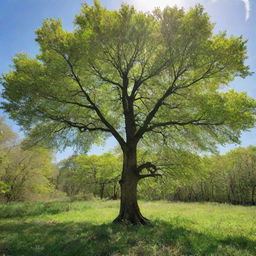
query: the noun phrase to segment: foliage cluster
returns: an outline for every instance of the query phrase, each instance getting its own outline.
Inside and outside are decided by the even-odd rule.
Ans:
[[[91,193],[94,197],[104,198],[108,198],[117,199],[118,189],[119,191],[119,185],[121,165],[121,158],[110,153],[106,153],[100,156],[96,155],[89,155],[83,154],[71,157],[67,159],[62,161],[59,165],[59,172],[56,180],[58,189],[66,193],[69,197],[73,198],[88,199],[88,197]]]
[[[16,138],[16,134],[12,132],[10,128],[5,124],[3,119],[0,119],[0,193],[0,200],[8,202],[12,201],[44,199],[47,198],[51,198],[56,191],[55,190],[52,181],[53,176],[56,169],[53,163],[53,151],[43,148],[36,147],[26,150],[22,147],[22,143],[15,139]]]
[[[216,155],[203,159],[204,165],[204,173],[196,178],[192,178],[192,182],[178,187],[174,193],[171,199],[186,201],[209,201],[226,202],[236,204],[246,204],[255,205],[256,195],[256,146],[250,146],[246,148],[238,148],[231,151],[224,155]]]

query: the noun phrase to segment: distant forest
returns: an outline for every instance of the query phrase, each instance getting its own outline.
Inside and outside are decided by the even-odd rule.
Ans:
[[[119,183],[122,166],[122,156],[119,149],[102,155],[90,155],[82,154],[74,155],[56,164],[51,150],[44,148],[34,147],[29,149],[26,145],[26,138],[18,143],[17,136],[5,123],[1,118],[0,123],[0,202],[56,200],[90,200],[99,198],[116,200],[120,198],[120,190]],[[146,179],[139,183],[138,193],[139,199],[150,200],[193,201],[205,201],[249,205],[255,205],[256,199],[256,147],[252,146],[232,150],[224,155],[216,154],[205,156],[200,155],[195,152],[188,153],[184,151],[164,146],[151,151],[143,150],[139,151],[139,162],[144,162],[151,158],[158,163],[159,169],[163,176],[153,179]]]

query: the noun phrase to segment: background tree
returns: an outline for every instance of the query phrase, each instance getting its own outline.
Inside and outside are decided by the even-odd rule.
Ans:
[[[205,150],[213,149],[217,143],[237,142],[241,131],[253,127],[255,120],[255,101],[244,94],[233,91],[221,92],[220,90],[237,76],[245,77],[249,74],[248,67],[244,65],[246,54],[245,41],[240,37],[227,37],[226,33],[213,34],[213,25],[200,5],[186,12],[182,9],[167,7],[162,11],[158,9],[149,14],[136,11],[132,6],[124,5],[118,10],[108,11],[95,1],[94,6],[83,5],[81,12],[75,19],[75,31],[69,32],[64,30],[60,20],[47,19],[36,33],[41,53],[33,59],[19,53],[14,60],[14,70],[3,76],[3,96],[6,100],[2,107],[21,125],[30,132],[31,138],[39,141],[43,139],[55,146],[75,144],[86,149],[92,142],[99,142],[111,135],[118,141],[123,153],[123,168],[120,182],[121,186],[121,197],[120,212],[115,222],[125,221],[145,224],[148,220],[141,215],[137,202],[137,184],[140,179],[159,176],[155,163],[149,162],[137,165],[137,147],[142,145],[143,141],[163,141],[177,147]],[[146,174],[142,174],[142,170],[148,170]]]
[[[0,195],[5,194],[8,188],[7,184],[2,181],[2,177],[4,173],[4,167],[6,166],[8,159],[7,157],[10,146],[14,144],[15,142],[16,137],[15,133],[11,130],[9,126],[5,124],[4,119],[5,118],[0,117]]]
[[[182,149],[176,148],[171,148],[165,145],[156,145],[152,148],[144,147],[144,151],[139,151],[138,158],[138,162],[147,162],[151,161],[155,163],[157,167],[161,169],[161,174],[162,176],[154,180],[150,179],[145,179],[141,182],[139,186],[139,190],[141,198],[149,200],[179,200],[179,198],[176,198],[176,193],[180,187],[190,186],[188,185],[194,184],[195,180],[200,179],[204,176],[206,172],[204,167],[204,163],[201,157],[195,153],[190,152]]]
[[[246,148],[238,148],[231,151],[224,155],[214,155],[210,157],[205,157],[201,159],[202,164],[200,176],[195,173],[194,178],[189,179],[183,184],[174,188],[174,192],[169,193],[169,198],[184,201],[213,201],[227,203],[250,205],[255,205],[256,173],[256,149],[253,145]]]
[[[92,193],[93,195],[101,198],[102,199],[106,197],[114,199],[117,199],[117,191],[118,193],[117,185],[120,178],[120,169],[121,171],[120,159],[112,154],[106,153],[102,155],[87,155],[83,154],[71,157],[61,163],[58,178],[58,185],[61,190],[67,193],[67,195],[73,197],[79,195],[83,198],[88,198],[88,194]]]
[[[70,198],[74,198],[78,193],[83,193],[83,199],[84,197],[84,192],[89,193],[93,192],[91,191],[86,189],[86,185],[82,183],[82,188],[80,181],[78,185],[76,175],[77,177],[77,171],[79,167],[75,161],[75,155],[61,161],[58,165],[58,173],[56,179],[56,185],[58,189],[66,193]]]
[[[0,117],[0,148],[2,151],[6,149],[10,145],[14,144],[17,137],[15,133],[11,130],[9,126],[5,124],[4,119],[5,118]]]
[[[38,198],[44,198],[46,195],[49,199],[50,194],[54,192],[54,187],[52,183],[52,179],[55,167],[52,162],[52,151],[38,147],[28,150],[24,150],[21,143],[18,143],[16,134],[11,130],[9,126],[4,123],[3,119],[0,119],[0,134],[2,135],[0,141],[0,199],[8,202],[20,200],[32,200]]]
[[[21,200],[32,200],[41,196],[41,200],[46,195],[49,199],[50,194],[54,192],[54,187],[51,181],[53,175],[54,167],[52,163],[52,154],[49,150],[38,148],[32,150],[28,150],[24,151],[18,146],[17,146],[10,149],[7,162],[2,171],[3,171],[1,181],[5,184],[7,188],[3,195],[7,202]]]

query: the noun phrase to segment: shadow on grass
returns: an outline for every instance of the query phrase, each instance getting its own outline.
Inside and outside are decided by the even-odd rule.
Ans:
[[[111,224],[95,225],[88,223],[76,223],[72,222],[68,223],[57,223],[53,221],[49,221],[41,222],[37,222],[14,224],[4,224],[0,225],[0,255],[13,256],[27,255],[32,256],[37,255],[48,256],[46,255],[57,256],[82,256],[135,255],[155,255],[159,256],[166,255],[239,255],[256,255],[256,242],[239,236],[232,236],[219,239],[210,235],[195,232],[179,226],[179,225],[161,221],[156,221],[150,226],[123,226]]]

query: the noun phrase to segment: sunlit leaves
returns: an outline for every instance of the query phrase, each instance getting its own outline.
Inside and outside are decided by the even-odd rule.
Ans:
[[[241,130],[245,130],[254,126],[255,118],[255,101],[244,94],[222,89],[238,76],[243,78],[250,74],[249,67],[244,64],[246,57],[246,41],[241,37],[229,36],[225,33],[213,34],[213,24],[201,5],[198,5],[188,11],[174,7],[167,7],[163,10],[157,9],[151,13],[138,12],[134,7],[123,4],[119,10],[108,10],[95,1],[94,5],[83,4],[80,14],[75,17],[75,31],[65,31],[60,20],[46,19],[36,33],[36,40],[39,45],[40,53],[34,60],[23,54],[18,54],[14,59],[13,70],[3,76],[3,96],[6,100],[2,107],[21,125],[31,133],[31,138],[39,138],[56,146],[69,146],[75,144],[87,151],[90,144],[104,141],[112,133],[121,145],[127,137],[129,123],[134,125],[134,137],[138,140],[149,139],[153,141],[168,143],[177,148],[191,148],[195,150],[214,150],[217,143],[238,142]]]

